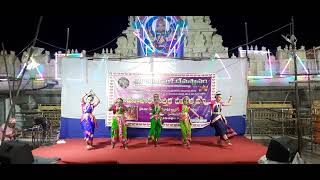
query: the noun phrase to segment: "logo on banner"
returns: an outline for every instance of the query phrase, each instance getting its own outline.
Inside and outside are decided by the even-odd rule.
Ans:
[[[125,88],[129,87],[130,83],[128,79],[125,77],[121,77],[118,81],[118,85],[122,88],[127,89]]]

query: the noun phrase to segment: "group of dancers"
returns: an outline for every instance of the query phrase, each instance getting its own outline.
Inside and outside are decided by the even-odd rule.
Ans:
[[[174,113],[178,112],[180,113],[179,120],[182,137],[182,142],[185,147],[190,148],[191,146],[191,130],[192,124],[189,113],[190,111],[200,118],[196,111],[189,105],[189,97],[184,97],[181,103],[177,108],[167,112],[162,106],[160,102],[160,94],[153,94],[153,101],[149,109],[150,115],[150,129],[146,144],[153,142],[154,146],[157,147],[160,136],[163,123],[162,118],[162,114]],[[215,99],[208,102],[201,101],[203,105],[209,105],[212,111],[210,122],[210,126],[214,128],[217,136],[219,136],[217,144],[222,145],[222,140],[228,145],[232,145],[230,139],[232,137],[238,134],[228,125],[227,120],[221,112],[222,110],[222,106],[226,106],[231,104],[232,97],[231,95],[227,103],[222,102],[222,95],[219,91],[215,96]],[[84,138],[86,142],[86,148],[89,149],[93,148],[93,137],[95,128],[98,128],[97,120],[93,114],[94,108],[100,104],[100,100],[92,90],[81,97],[81,108],[82,112],[81,121],[81,125],[84,132]],[[126,116],[125,115],[128,110],[124,103],[122,98],[118,98],[108,110],[113,112],[114,115],[112,119],[111,130],[111,144],[113,149],[117,141],[121,142],[124,148],[124,149],[128,149],[127,128]],[[93,102],[96,97],[97,102]]]

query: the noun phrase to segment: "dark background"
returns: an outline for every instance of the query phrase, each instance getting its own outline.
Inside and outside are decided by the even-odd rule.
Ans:
[[[90,16],[44,16],[40,30],[39,39],[46,42],[65,49],[66,39],[66,28],[70,28],[70,34],[69,49],[76,49],[89,51],[107,43],[121,34],[128,26],[128,16]],[[222,35],[224,41],[223,45],[231,49],[237,46],[245,43],[245,29],[244,23],[247,22],[248,26],[249,41],[253,40],[263,35],[279,28],[291,22],[291,16],[241,16],[232,15],[228,16],[210,16],[213,27],[217,28],[218,34]],[[4,42],[5,46],[7,50],[12,50],[19,52],[33,39],[39,17],[37,16],[2,16],[2,25],[0,29],[0,42]],[[308,49],[320,45],[320,27],[317,26],[318,18],[314,16],[294,16],[295,24],[295,34],[298,40],[297,45],[299,49],[302,44]],[[284,47],[287,43],[281,36],[281,34],[286,35],[290,33],[289,26],[264,38],[252,44],[253,46],[257,45],[260,50],[262,45],[274,52],[278,45]],[[36,46],[41,47],[52,52],[58,51],[59,49],[37,41]],[[108,48],[116,48],[116,40],[105,47]],[[95,52],[100,52],[100,49]],[[235,49],[234,53],[238,52]]]

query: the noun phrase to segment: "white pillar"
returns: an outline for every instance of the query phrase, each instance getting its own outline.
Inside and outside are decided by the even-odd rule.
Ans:
[[[9,113],[10,107],[10,98],[6,98],[5,101],[5,120],[3,121],[6,121],[6,119]]]

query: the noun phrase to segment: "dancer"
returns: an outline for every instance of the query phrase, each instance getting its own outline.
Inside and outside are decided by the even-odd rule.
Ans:
[[[215,96],[215,100],[212,100],[207,104],[203,102],[204,105],[210,105],[212,114],[211,117],[210,126],[214,128],[216,133],[217,134],[214,135],[219,136],[217,143],[218,145],[222,145],[221,140],[224,140],[228,145],[232,145],[230,139],[232,137],[238,134],[231,128],[231,127],[227,125],[227,120],[223,114],[221,113],[222,109],[222,106],[229,106],[231,103],[232,97],[231,95],[229,99],[227,104],[222,101],[221,92],[217,92]]]
[[[189,115],[189,111],[192,111],[200,120],[200,116],[196,113],[196,111],[190,107],[189,102],[189,97],[187,96],[186,95],[183,99],[182,105],[181,103],[178,108],[173,111],[174,112],[178,111],[181,113],[180,116],[180,126],[182,134],[182,139],[183,145],[184,145],[188,148],[190,148],[191,144],[191,127],[192,125],[191,120]]]
[[[109,108],[109,111],[113,111],[114,117],[113,115],[111,130],[111,140],[112,148],[114,148],[117,140],[118,138],[121,143],[122,143],[124,148],[127,149],[128,149],[127,135],[127,126],[126,121],[125,114],[127,111],[127,110],[126,106],[124,106],[122,98],[118,98],[116,102]]]
[[[84,131],[84,138],[86,142],[87,146],[86,146],[88,150],[92,148],[93,142],[93,137],[95,128],[98,128],[97,122],[95,116],[91,113],[93,113],[94,108],[98,106],[100,102],[100,100],[91,89],[90,92],[86,93],[81,99],[81,105],[82,115],[80,121],[81,119],[81,124],[82,128]],[[94,101],[95,96],[97,98],[97,102],[95,104]]]
[[[157,147],[158,140],[159,140],[163,122],[161,117],[160,113],[165,113],[163,109],[160,104],[160,99],[159,94],[154,94],[153,97],[153,104],[151,104],[151,106],[150,111],[151,111],[150,115],[151,115],[150,119],[151,125],[147,141],[147,145],[150,141],[153,141],[155,147]]]

